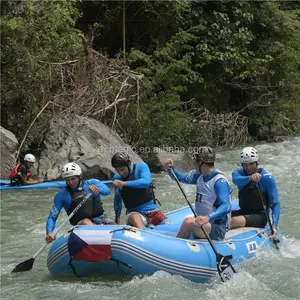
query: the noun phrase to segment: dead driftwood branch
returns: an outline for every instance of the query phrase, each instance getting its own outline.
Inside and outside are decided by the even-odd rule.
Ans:
[[[63,112],[64,115],[76,114],[80,116],[90,117],[105,123],[107,126],[114,127],[116,131],[123,131],[119,120],[123,119],[128,113],[127,108],[133,106],[137,111],[140,104],[143,100],[140,94],[140,84],[144,78],[143,74],[130,70],[129,66],[123,64],[121,58],[109,59],[103,54],[91,48],[90,43],[84,36],[80,35],[82,40],[84,56],[77,59],[68,59],[58,62],[38,60],[36,62],[45,72],[38,74],[36,80],[38,84],[32,101],[36,106],[37,114],[31,122],[28,128],[24,129],[20,140],[22,139],[15,157],[18,159],[21,153],[31,147],[34,142],[38,146],[42,141],[41,137],[51,121]],[[130,139],[130,134],[128,131],[125,139]],[[134,116],[138,120],[138,113]]]
[[[194,117],[193,123],[197,123],[201,126],[203,134],[202,135],[203,143],[211,143],[214,147],[220,146],[231,147],[237,144],[243,144],[247,142],[248,136],[248,121],[246,117],[238,113],[231,112],[227,113],[218,114],[214,114],[208,110],[204,106],[199,108],[195,109],[191,112]]]
[[[15,158],[17,162],[23,145],[26,140],[27,137],[33,125],[39,117],[45,110],[48,106],[49,104],[56,105],[60,107],[62,107],[51,101],[48,101],[42,108],[33,120],[29,126],[20,144],[15,157]]]
[[[120,98],[119,100],[119,97],[122,91],[127,84],[128,78],[128,76],[123,82],[115,98],[114,102],[109,105],[108,106],[93,113],[91,114],[94,116],[106,111],[116,106],[117,105],[121,102],[127,101],[127,98]],[[114,119],[115,121],[116,116],[116,112],[115,110]]]

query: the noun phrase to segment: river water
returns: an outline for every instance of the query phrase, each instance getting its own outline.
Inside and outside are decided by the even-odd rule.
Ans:
[[[125,280],[70,281],[58,281],[51,279],[46,265],[47,249],[36,260],[31,271],[20,273],[10,273],[15,265],[32,257],[44,242],[45,224],[56,190],[41,191],[6,191],[1,194],[1,299],[73,299],[183,299],[208,299],[212,300],[263,299],[300,299],[300,203],[299,198],[300,188],[300,138],[292,138],[280,143],[254,145],[260,153],[261,165],[275,176],[280,194],[281,208],[280,228],[284,237],[283,245],[280,251],[273,249],[260,250],[256,259],[245,263],[232,280],[222,284],[218,278],[207,284],[194,283],[179,276],[173,276],[164,272],[158,272],[151,276],[130,278]],[[157,187],[156,194],[162,204],[162,209],[167,212],[186,205],[185,201],[174,182],[170,180],[166,174],[154,175],[154,180]],[[231,171],[239,165],[238,160],[240,149],[225,150],[217,155],[217,168],[223,171],[231,181]],[[104,206],[108,215],[113,216],[112,196],[104,197]],[[191,202],[194,198],[194,188],[190,186],[184,186]],[[66,217],[64,212],[57,221],[59,225]],[[234,189],[235,197],[238,192]]]

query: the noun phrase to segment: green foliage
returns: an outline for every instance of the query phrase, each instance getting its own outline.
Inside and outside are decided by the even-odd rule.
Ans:
[[[60,63],[78,57],[81,51],[81,45],[78,35],[79,31],[74,28],[79,14],[75,6],[75,1],[70,0],[64,1],[37,1],[29,0],[17,2],[8,0],[2,12],[1,29],[1,62],[2,66],[1,73],[2,77],[1,96],[1,102],[2,106],[1,117],[4,126],[15,133],[19,139],[22,138],[28,126],[40,110],[49,100],[53,101],[54,95],[62,88],[61,69],[59,65],[49,68],[49,63]],[[33,131],[28,141],[29,145],[35,133]]]
[[[158,0],[154,1],[150,0],[136,1],[115,1],[105,0],[103,1],[81,1],[78,5],[82,12],[82,16],[78,22],[78,27],[85,32],[86,32],[97,23],[104,25],[95,32],[94,46],[97,50],[104,51],[113,56],[122,49],[123,13],[123,4],[125,5],[126,17],[126,49],[136,48],[146,53],[150,54],[169,40],[172,36],[185,21],[186,16],[190,11],[190,1],[186,0],[176,0],[170,1]]]
[[[28,126],[39,111],[49,100],[54,101],[58,95],[64,95],[70,105],[75,101],[69,96],[74,83],[81,76],[90,89],[88,93],[97,103],[99,90],[102,86],[97,80],[96,71],[86,61],[82,62],[82,68],[62,67],[61,63],[83,59],[82,44],[78,34],[83,32],[87,37],[86,46],[92,46],[100,52],[106,52],[111,57],[119,56],[123,46],[123,9],[125,5],[126,58],[130,68],[145,75],[141,81],[139,104],[133,103],[129,107],[123,103],[118,111],[129,111],[128,115],[124,114],[117,122],[120,126],[119,133],[132,143],[146,146],[173,145],[192,145],[200,141],[207,144],[222,143],[221,139],[226,137],[227,127],[202,122],[197,113],[204,107],[214,115],[220,115],[232,112],[243,114],[249,121],[250,132],[255,136],[265,127],[280,134],[298,134],[300,126],[299,114],[300,90],[300,5],[294,2],[222,1],[191,1],[187,0],[165,1],[82,1],[69,0],[61,1],[4,1],[1,7],[1,82],[2,125],[16,133],[19,139],[23,136]],[[121,81],[119,76],[113,77],[106,83],[113,91],[118,90]],[[114,123],[114,114],[109,112],[103,121],[109,124]],[[128,89],[125,96],[131,99],[137,98],[132,89]],[[34,130],[27,142],[29,147],[34,135]],[[51,114],[45,111],[45,118]],[[121,70],[116,64],[117,73]],[[96,73],[88,72],[92,68]]]
[[[277,3],[269,2],[258,3],[242,2],[198,2],[192,2],[193,12],[190,18],[165,46],[161,47],[147,57],[139,52],[140,61],[136,63],[135,49],[131,52],[129,59],[130,63],[151,78],[151,91],[155,102],[156,94],[162,92],[178,96],[183,103],[194,98],[197,106],[203,106],[216,113],[231,110],[242,110],[250,119],[250,125],[256,123],[255,135],[259,128],[266,125],[271,127],[274,120],[274,112],[283,108],[281,104],[291,97],[299,98],[299,93],[295,91],[300,81],[299,63],[300,59],[299,52],[300,39],[298,12],[294,10],[287,12],[280,10]],[[186,129],[184,121],[182,126]]]

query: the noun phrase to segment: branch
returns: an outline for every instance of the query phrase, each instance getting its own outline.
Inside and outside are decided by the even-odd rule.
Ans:
[[[28,135],[31,128],[35,122],[38,118],[48,106],[49,104],[57,105],[56,104],[51,101],[48,101],[36,116],[29,126],[24,136],[22,141],[21,141],[20,145],[16,154],[16,160],[18,160],[21,149]],[[62,106],[58,105],[57,106],[61,107]]]
[[[116,96],[114,102],[109,105],[103,109],[97,111],[92,114],[93,116],[106,111],[112,108],[113,107],[115,107],[118,103],[126,101],[128,101],[127,98],[122,98],[118,99],[123,89],[127,84],[128,76],[122,84],[119,91]]]
[[[121,102],[125,102],[129,100],[126,98],[121,98],[119,99],[118,99],[112,103],[108,106],[100,110],[97,110],[99,111],[93,113],[92,115],[101,114],[99,113],[105,112],[110,109],[114,107]]]
[[[72,60],[58,63],[52,62],[48,62],[40,60],[38,60],[38,62],[54,65],[61,65],[72,64],[78,62],[80,61],[78,60]]]

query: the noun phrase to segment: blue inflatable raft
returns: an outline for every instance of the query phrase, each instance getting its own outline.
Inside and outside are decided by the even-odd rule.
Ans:
[[[123,225],[109,226],[77,226],[56,240],[49,250],[47,262],[48,268],[53,278],[57,279],[67,277],[74,277],[85,278],[97,276],[108,276],[119,277],[141,275],[150,275],[159,270],[163,270],[172,274],[177,274],[196,282],[204,282],[217,275],[216,256],[207,240],[188,240],[176,238],[177,233],[184,218],[192,215],[189,207],[185,207],[167,214],[169,224],[159,225],[152,229],[148,228],[145,230]],[[273,244],[269,237],[269,228],[241,228],[228,231],[225,241],[214,241],[217,251],[225,256],[232,254],[231,262],[233,266],[253,258],[258,250],[263,247],[272,247]]]
[[[37,184],[21,186],[10,186],[10,181],[8,180],[1,179],[0,182],[0,190],[32,190],[51,189],[61,189],[65,187],[66,185],[66,181],[52,181],[44,182]],[[110,184],[113,182],[110,180],[105,180],[100,182],[106,184]]]

